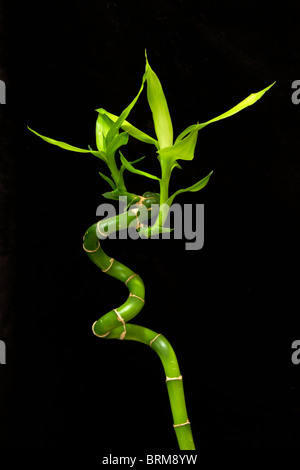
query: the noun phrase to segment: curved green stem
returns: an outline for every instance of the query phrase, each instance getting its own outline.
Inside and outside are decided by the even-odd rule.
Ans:
[[[99,240],[105,238],[109,232],[128,226],[135,217],[134,213],[130,210],[108,221],[104,220],[91,226],[84,235],[83,247],[90,259],[95,264],[104,272],[126,284],[129,291],[129,298],[120,306],[113,309],[94,322],[92,329],[95,335],[102,338],[139,341],[149,346],[157,353],[161,360],[166,376],[166,383],[173,417],[174,427],[180,450],[195,450],[191,428],[187,413],[182,378],[175,353],[171,345],[164,336],[144,327],[127,323],[141,311],[145,302],[145,290],[143,282],[139,275],[121,263],[108,256],[103,250]]]

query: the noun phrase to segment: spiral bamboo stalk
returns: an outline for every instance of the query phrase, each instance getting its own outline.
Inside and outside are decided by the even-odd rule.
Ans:
[[[181,450],[195,450],[191,427],[187,414],[182,377],[174,350],[169,342],[163,335],[141,326],[129,323],[143,308],[145,301],[145,288],[141,277],[123,264],[108,256],[103,250],[100,241],[108,236],[112,231],[127,227],[136,217],[136,212],[130,210],[110,219],[101,221],[91,226],[86,232],[83,238],[83,248],[92,262],[107,274],[123,282],[129,290],[129,296],[125,302],[102,316],[93,323],[92,330],[97,337],[108,339],[133,340],[146,344],[157,353],[162,363],[166,376],[166,383],[174,422],[173,426],[177,437],[178,445]]]

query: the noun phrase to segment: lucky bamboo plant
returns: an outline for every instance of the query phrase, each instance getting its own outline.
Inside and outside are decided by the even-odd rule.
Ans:
[[[190,421],[187,414],[182,377],[174,350],[166,338],[161,334],[144,327],[129,323],[143,308],[145,301],[145,289],[141,277],[129,268],[107,255],[104,251],[100,242],[110,235],[122,229],[126,229],[133,224],[141,236],[150,237],[171,230],[165,224],[170,208],[176,196],[187,191],[196,192],[205,187],[209,180],[212,172],[188,188],[181,188],[169,196],[169,182],[174,167],[181,168],[177,160],[193,160],[198,133],[205,126],[233,115],[256,102],[273,84],[258,92],[252,94],[230,110],[206,122],[189,125],[174,141],[172,123],[163,89],[157,75],[150,66],[146,56],[146,66],[141,85],[137,95],[125,110],[118,116],[110,113],[102,108],[96,110],[98,114],[95,131],[96,149],[82,149],[41,135],[29,128],[33,132],[47,142],[71,151],[92,154],[99,158],[109,168],[109,176],[100,173],[101,177],[110,185],[111,189],[102,195],[106,198],[116,200],[127,197],[127,205],[125,210],[116,216],[100,220],[89,227],[83,238],[83,248],[91,260],[104,272],[126,284],[129,291],[129,298],[120,306],[113,309],[96,320],[92,326],[93,333],[100,338],[138,341],[151,347],[160,357],[166,376],[166,382],[173,418],[173,424],[180,450],[195,450]],[[155,146],[161,169],[159,176],[143,171],[135,166],[141,159],[129,162],[119,149],[127,144],[130,137]],[[126,119],[147,84],[147,99],[152,112],[156,138],[148,135],[131,124]],[[127,191],[124,179],[125,170],[158,182],[160,191],[156,193],[145,191],[141,196]],[[153,223],[149,226],[148,221],[150,212]],[[118,150],[120,158],[115,158]]]

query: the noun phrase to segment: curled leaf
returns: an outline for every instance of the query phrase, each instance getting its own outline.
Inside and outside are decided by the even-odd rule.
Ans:
[[[149,105],[152,112],[155,129],[159,144],[160,148],[170,147],[173,143],[173,129],[170,115],[166,99],[160,82],[157,76],[150,66],[146,56],[146,66],[147,88],[147,96]]]

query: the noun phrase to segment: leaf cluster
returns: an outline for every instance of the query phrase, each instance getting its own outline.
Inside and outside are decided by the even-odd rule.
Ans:
[[[212,175],[212,171],[206,176],[187,188],[178,189],[175,193],[169,196],[168,192],[169,184],[172,172],[175,167],[180,168],[179,160],[193,161],[194,157],[199,131],[208,125],[227,118],[254,104],[273,86],[275,82],[258,92],[253,93],[228,111],[206,122],[189,125],[174,141],[172,122],[167,102],[160,80],[149,64],[146,53],[146,66],[141,85],[136,96],[120,115],[115,115],[102,108],[96,109],[97,115],[95,130],[96,149],[84,149],[44,136],[29,128],[34,133],[47,142],[67,150],[82,153],[89,153],[95,156],[105,163],[110,172],[109,176],[99,171],[100,176],[107,182],[112,190],[102,193],[105,198],[117,200],[121,196],[126,196],[133,201],[137,196],[127,191],[124,180],[124,171],[126,170],[137,175],[160,182],[160,205],[166,204],[170,206],[176,196],[187,191],[196,192],[205,187]],[[120,149],[128,143],[129,137],[150,145],[154,145],[161,168],[161,174],[157,176],[134,166],[146,157],[143,157],[131,162],[126,159]],[[147,100],[152,114],[156,137],[147,134],[126,120],[144,88],[146,83],[147,89]],[[119,165],[115,157],[118,150],[120,157]]]

